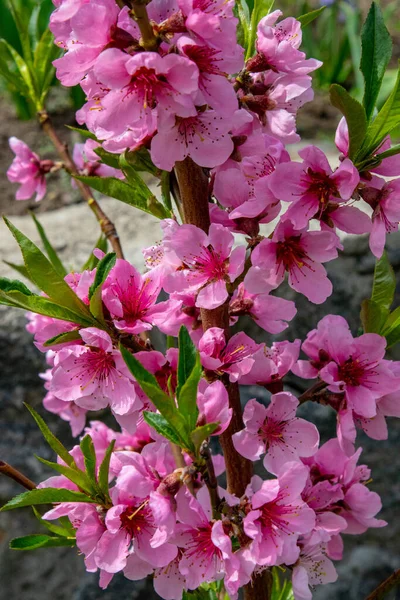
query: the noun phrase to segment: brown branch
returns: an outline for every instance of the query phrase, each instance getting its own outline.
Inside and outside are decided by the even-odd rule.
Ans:
[[[175,165],[175,171],[180,191],[180,196],[182,201],[185,223],[193,224],[207,233],[210,225],[208,179],[201,168],[193,162],[189,157]],[[238,454],[232,443],[232,435],[243,428],[242,412],[238,385],[225,379],[224,383],[228,392],[230,407],[234,410],[229,428],[219,438],[225,458],[228,491],[239,497],[243,495],[246,488],[250,482],[253,470],[252,462]],[[227,340],[229,336],[229,301],[214,310],[201,309],[201,317],[204,332],[211,327],[219,327],[225,330]],[[265,579],[266,576],[262,573],[254,578],[253,582],[244,587],[245,600],[270,600],[270,587]]]
[[[319,380],[312,386],[299,396],[298,400],[300,405],[308,401],[313,400],[315,399],[316,395],[327,387],[327,383]]]
[[[220,510],[221,500],[219,496],[218,489],[218,484],[217,479],[215,473],[214,467],[210,450],[208,443],[204,441],[200,449],[200,456],[204,459],[206,468],[202,475],[204,481],[207,487],[209,493],[214,519],[219,519],[221,515],[220,514]]]
[[[113,250],[116,254],[118,258],[123,258],[123,254],[118,234],[114,225],[101,208],[97,201],[93,198],[91,189],[81,181],[75,180],[78,188],[83,198],[87,203],[96,217],[105,236],[109,240]],[[56,132],[47,111],[42,111],[38,114],[38,118],[43,130],[50,139],[69,173],[74,176],[79,174],[76,166],[70,155],[67,145],[63,143]]]
[[[32,490],[36,488],[36,484],[16,469],[4,461],[0,461],[0,473],[12,479],[28,490]]]
[[[365,600],[382,600],[386,597],[388,593],[399,585],[400,585],[400,569],[395,571],[372,592]]]

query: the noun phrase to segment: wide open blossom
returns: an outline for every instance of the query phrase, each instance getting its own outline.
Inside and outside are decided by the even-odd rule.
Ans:
[[[312,302],[316,304],[322,304],[332,292],[332,285],[327,276],[326,271],[321,263],[329,261],[337,257],[338,239],[335,233],[328,231],[318,231],[296,230],[292,222],[288,220],[283,220],[278,224],[271,239],[264,239],[254,250],[251,257],[253,266],[249,271],[244,281],[245,287],[252,293],[259,293],[279,286],[284,279],[285,272],[288,271],[290,287],[303,294]]]
[[[205,369],[215,372],[219,374],[228,373],[230,381],[235,382],[250,371],[254,363],[253,355],[261,346],[255,343],[252,339],[242,332],[237,333],[229,339],[227,343],[223,329],[216,327],[212,327],[205,332],[199,342],[199,349],[201,361]]]
[[[170,54],[163,57],[154,52],[143,52],[131,56],[116,48],[110,48],[103,52],[97,61],[94,71],[97,78],[111,90],[101,101],[102,109],[99,113],[97,120],[98,125],[110,132],[109,137],[123,134],[127,127],[148,122],[152,118],[153,110],[157,108],[158,120],[164,113],[175,119],[175,115],[186,117],[196,114],[193,99],[198,87],[198,68],[188,58],[174,54]]]
[[[66,402],[72,401],[79,406],[88,410],[98,410],[110,406],[117,420],[119,416],[134,415],[143,405],[136,392],[134,383],[128,376],[126,367],[119,352],[113,348],[110,336],[104,331],[94,328],[80,329],[80,335],[85,344],[69,346],[60,350],[57,354],[50,387],[50,391],[58,398]]]
[[[242,385],[263,385],[270,389],[275,389],[282,390],[282,379],[293,367],[298,359],[300,351],[301,343],[300,339],[293,342],[286,341],[278,342],[274,342],[270,348],[264,345],[253,354],[254,364],[250,372],[241,378]]]
[[[250,509],[243,521],[244,531],[251,540],[250,549],[256,563],[261,566],[267,566],[285,563],[290,564],[296,561],[299,553],[296,547],[296,542],[299,535],[307,533],[313,529],[315,522],[315,512],[305,504],[301,498],[301,493],[305,485],[307,477],[307,469],[299,463],[286,463],[285,468],[280,474],[278,479],[263,481],[256,476],[252,478],[252,482],[245,493],[249,496]]]
[[[373,209],[372,217],[372,228],[369,241],[369,245],[372,253],[378,258],[382,256],[386,240],[386,235],[398,230],[400,219],[400,180],[396,179],[386,182],[382,179],[374,176],[370,183],[371,187],[367,186],[359,192],[365,202]]]
[[[164,285],[166,292],[191,292],[198,291],[196,306],[211,309],[222,305],[228,297],[227,283],[232,282],[242,273],[244,266],[245,250],[243,246],[232,249],[234,241],[233,235],[221,225],[211,224],[208,235],[200,229],[192,225],[181,225],[174,233],[173,237],[164,241],[167,250],[172,250],[182,262],[182,267],[167,276]]]
[[[288,322],[295,316],[297,311],[294,302],[275,296],[270,295],[269,292],[257,294],[252,294],[247,291],[243,283],[241,283],[232,298],[229,308],[229,312],[231,316],[249,315],[259,326],[270,333],[279,333],[285,330],[289,326]]]
[[[293,588],[293,592],[295,600],[312,600],[312,593],[309,586],[321,585],[335,582],[338,576],[335,568],[332,562],[326,555],[326,547],[322,544],[313,544],[306,540],[300,542],[300,556],[293,569],[292,582]]]
[[[36,193],[35,201],[37,202],[43,199],[46,192],[46,185],[45,174],[48,173],[53,165],[53,161],[42,161],[39,156],[35,153],[23,142],[15,137],[11,137],[9,140],[10,149],[14,152],[15,157],[7,172],[7,177],[11,183],[19,183],[20,187],[16,193],[16,200],[28,200]]]
[[[160,273],[156,270],[142,276],[127,260],[117,259],[116,263],[105,280],[102,290],[102,299],[112,318],[114,324],[117,329],[126,333],[135,334],[151,329],[154,322],[163,318],[164,313],[169,305],[168,301],[155,304],[161,290]]]
[[[158,130],[151,143],[151,156],[155,165],[164,170],[171,171],[177,161],[182,161],[189,155],[197,164],[204,167],[213,168],[225,162],[233,151],[234,147],[229,131],[231,127],[231,118],[219,114],[213,110],[206,110],[202,112],[196,112],[185,117],[177,116],[172,112],[160,115],[158,121]]]
[[[270,404],[267,408],[253,398],[246,404],[243,417],[245,428],[241,431],[233,435],[233,442],[236,449],[241,455],[253,461],[259,459],[262,454],[266,453],[263,463],[267,471],[274,474],[279,474],[283,466],[288,462],[300,461],[300,457],[305,457],[314,455],[318,448],[319,442],[319,434],[315,425],[303,419],[296,417],[296,412],[299,402],[290,392],[282,392],[272,395]]]
[[[332,170],[324,153],[315,146],[309,146],[299,151],[299,156],[303,159],[303,163],[293,162],[278,165],[268,181],[270,189],[277,199],[291,203],[285,216],[292,221],[297,230],[307,227],[309,220],[314,217],[322,220],[329,217],[341,230],[343,224],[346,232],[351,230],[353,225],[352,233],[364,233],[370,231],[370,221],[367,215],[352,207],[336,206],[350,200],[360,180],[358,171],[349,159],[345,159],[335,171]],[[345,228],[348,220],[349,226]]]

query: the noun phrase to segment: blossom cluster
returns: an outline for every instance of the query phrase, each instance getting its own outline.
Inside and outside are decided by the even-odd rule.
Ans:
[[[61,502],[45,514],[45,520],[68,516],[88,571],[100,571],[100,586],[105,588],[118,571],[133,581],[152,574],[156,592],[166,600],[181,600],[184,591],[221,580],[230,599],[236,600],[240,589],[265,570],[280,565],[290,567],[295,600],[311,600],[311,587],[337,579],[333,561],[343,558],[342,534],[354,535],[387,524],[376,517],[382,506],[379,496],[369,488],[370,470],[358,462],[362,450],[355,446],[358,427],[376,441],[388,437],[385,417],[400,416],[400,363],[385,358],[386,338],[370,332],[354,337],[346,320],[333,314],[323,318],[305,340],[257,342],[243,332],[228,332],[244,315],[269,335],[282,334],[296,315],[296,302],[283,298],[280,287],[287,276],[289,286],[315,304],[323,304],[334,290],[324,264],[337,258],[342,246],[338,232],[370,235],[371,252],[381,258],[387,233],[396,230],[400,220],[400,180],[382,178],[400,176],[400,155],[387,157],[365,170],[350,159],[348,127],[343,119],[337,128],[338,167],[332,168],[322,150],[310,145],[299,150],[300,162],[292,159],[286,145],[300,141],[296,129],[296,111],[313,98],[311,73],[321,65],[300,50],[302,35],[300,22],[275,10],[259,22],[254,56],[246,60],[237,39],[233,0],[151,0],[146,7],[153,44],[147,44],[131,9],[112,0],[54,0],[55,7],[49,25],[64,55],[55,61],[57,76],[64,86],[80,85],[87,98],[76,119],[96,137],[74,147],[73,160],[80,175],[124,179],[124,173],[101,162],[99,149],[117,155],[146,149],[155,167],[167,172],[189,156],[208,180],[210,226],[207,231],[171,215],[161,221],[162,241],[143,250],[144,273],[122,257],[115,260],[98,287],[96,327],[30,313],[28,327],[38,349],[46,354],[44,407],[70,423],[74,437],[84,433],[92,438],[99,468],[111,440],[115,441],[109,472],[110,496],[106,502]],[[209,493],[210,474],[186,446],[178,465],[170,444],[147,420],[159,417],[155,399],[146,393],[125,362],[121,344],[149,373],[177,409],[180,349],[171,347],[164,353],[154,349],[149,338],[155,327],[167,336],[178,337],[182,326],[186,327],[200,359],[201,375],[196,394],[197,428],[214,425],[210,435],[228,434],[235,413],[228,393],[235,385],[260,386],[271,394],[268,405],[254,397],[244,406],[243,425],[231,435],[235,454],[251,461],[262,459],[269,478],[254,475],[241,496],[221,487]],[[43,198],[46,175],[61,166],[39,158],[22,142],[12,137],[11,147],[16,156],[7,176],[21,185],[16,199]],[[336,436],[321,445],[316,426],[297,415],[300,404],[310,399],[328,406],[338,415]],[[65,281],[87,309],[99,268],[69,273]],[[87,412],[110,410],[122,431],[115,432],[96,420],[86,427]],[[289,384],[294,376],[314,381],[309,391],[296,398]],[[63,475],[42,482],[41,487],[80,489]],[[204,316],[217,309],[226,310],[226,323],[209,327]],[[224,456],[210,456],[216,477],[225,472]],[[86,464],[79,445],[70,454],[83,471]],[[376,155],[391,148],[387,136]],[[105,254],[96,248],[95,259],[102,260]]]

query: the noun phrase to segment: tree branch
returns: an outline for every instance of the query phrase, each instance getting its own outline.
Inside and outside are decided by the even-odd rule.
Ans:
[[[75,180],[83,198],[87,203],[96,217],[105,236],[109,240],[113,250],[116,254],[118,258],[123,258],[123,254],[118,234],[114,225],[101,208],[97,201],[93,197],[90,188],[79,180]],[[76,166],[70,155],[67,145],[62,142],[55,130],[51,119],[46,111],[42,111],[38,114],[38,118],[43,130],[51,140],[57,152],[64,163],[65,167],[72,176],[79,174]]]
[[[400,569],[394,571],[391,575],[375,589],[365,600],[382,600],[386,597],[388,593],[399,585],[400,585]]]
[[[215,473],[214,467],[210,450],[208,443],[204,441],[200,449],[200,456],[205,460],[206,471],[202,475],[204,481],[208,489],[213,513],[213,519],[220,519],[220,508],[221,500],[219,496],[218,489],[218,484],[217,479]]]
[[[19,471],[4,461],[0,461],[0,473],[12,479],[28,490],[32,490],[36,488],[36,484],[33,482]]]
[[[131,13],[134,19],[137,23],[140,30],[141,36],[139,43],[146,51],[153,51],[157,50],[159,43],[149,19],[146,7],[148,2],[145,0],[123,0],[125,4],[131,8]]]

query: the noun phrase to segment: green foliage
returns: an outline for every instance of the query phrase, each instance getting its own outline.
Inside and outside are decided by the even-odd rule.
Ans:
[[[326,8],[326,6],[321,6],[319,8],[297,17],[297,19],[301,24],[302,28],[303,28],[312,22],[321,15],[321,14]]]
[[[35,489],[21,494],[15,497],[5,504],[0,510],[1,511],[7,511],[23,507],[64,502],[74,502],[93,503],[97,502],[83,493],[62,488],[50,488]]]
[[[330,87],[330,97],[332,105],[339,109],[346,119],[349,131],[349,156],[352,160],[362,145],[367,131],[367,120],[365,110],[363,106],[358,101],[351,97],[349,93],[342,87],[339,85],[335,84]]]
[[[82,341],[79,333],[79,329],[75,329],[64,333],[58,334],[46,341],[43,345],[46,347],[50,347],[61,344],[77,340]]]
[[[81,267],[80,271],[88,270],[92,270],[98,266],[99,260],[93,253],[92,251],[85,264]],[[101,234],[95,245],[93,250],[99,249],[106,253],[108,244],[107,239],[103,234]]]
[[[269,14],[274,4],[274,0],[256,0],[252,3],[248,2],[245,0],[237,0],[236,7],[240,25],[239,43],[243,45],[245,49],[245,59],[247,60],[252,57],[255,51],[255,44],[257,32],[257,25],[262,18]]]
[[[362,44],[362,53],[360,67],[364,77],[365,83],[365,88],[363,102],[368,120],[372,116],[382,83],[386,68],[390,60],[392,52],[392,42],[388,31],[385,25],[381,9],[377,3],[373,2],[361,32]]]
[[[49,259],[54,268],[61,277],[65,277],[67,275],[67,271],[59,258],[57,253],[48,238],[43,227],[33,212],[30,212],[31,216],[34,222],[39,234]]]
[[[31,535],[15,538],[10,541],[9,547],[13,550],[34,550],[40,548],[56,547],[67,546],[72,547],[76,545],[76,541],[75,538],[70,538],[55,536],[51,536],[40,534],[31,534]]]

